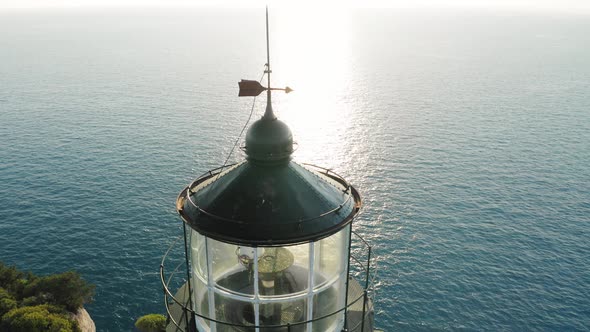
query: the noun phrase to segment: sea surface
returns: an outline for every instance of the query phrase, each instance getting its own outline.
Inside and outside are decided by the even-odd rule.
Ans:
[[[590,15],[582,13],[486,10],[382,9],[349,10],[271,9],[271,55],[273,86],[294,88],[290,95],[275,93],[275,113],[290,126],[299,145],[294,160],[330,167],[356,186],[365,200],[364,212],[353,227],[374,246],[377,268],[376,325],[387,331],[581,331],[590,329]],[[93,303],[86,306],[100,331],[131,331],[136,318],[148,313],[164,313],[164,302],[158,274],[160,261],[172,241],[182,234],[181,222],[175,211],[175,196],[195,177],[224,163],[250,113],[253,98],[237,98],[237,82],[241,79],[260,79],[265,64],[264,9],[78,9],[0,10],[0,261],[44,275],[74,269],[97,287]],[[265,99],[259,97],[254,104],[254,120],[263,113]],[[228,159],[231,163],[245,158],[238,147]]]

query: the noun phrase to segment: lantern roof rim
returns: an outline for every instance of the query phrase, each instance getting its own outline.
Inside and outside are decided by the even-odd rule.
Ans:
[[[317,181],[333,186],[332,190],[341,190],[343,200],[335,205],[332,196],[332,201],[325,200],[324,205],[331,203],[336,206],[308,218],[278,219],[273,216],[268,220],[263,220],[259,222],[249,219],[243,220],[215,214],[215,210],[220,211],[219,207],[209,210],[205,207],[199,205],[199,201],[195,200],[195,193],[201,191],[206,187],[215,187],[217,182],[228,174],[237,173],[236,169],[240,167],[247,167],[248,161],[244,162],[210,170],[198,178],[181,191],[177,200],[177,209],[183,221],[193,229],[201,234],[210,238],[224,242],[249,246],[253,247],[266,246],[294,245],[309,242],[314,242],[338,232],[341,229],[350,224],[359,211],[362,205],[362,201],[357,190],[342,177],[329,169],[309,164],[300,165],[292,161],[288,164],[295,164],[298,172],[304,171],[317,176]],[[276,230],[285,230],[284,234],[266,232],[264,238],[253,231],[265,232],[268,227],[272,227]],[[214,188],[209,191],[217,190],[221,193],[214,194],[213,203],[217,200],[225,201],[219,198],[226,188]],[[323,200],[322,192],[315,193],[318,198]],[[229,231],[229,228],[243,231]],[[340,212],[346,212],[345,216]]]

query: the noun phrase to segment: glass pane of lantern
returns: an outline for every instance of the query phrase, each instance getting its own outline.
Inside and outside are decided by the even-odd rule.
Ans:
[[[247,294],[253,294],[252,279],[252,270],[247,268],[248,266],[244,259],[244,254],[243,249],[238,246],[221,242],[207,238],[207,244],[208,252],[211,268],[211,275],[217,287],[223,288],[234,293]]]
[[[344,311],[332,314],[344,307],[345,303],[344,299],[345,295],[346,279],[344,274],[335,283],[314,296],[313,318],[316,319],[324,316],[331,315],[323,319],[314,322],[313,331],[340,331],[344,322]]]
[[[193,279],[194,299],[196,299],[194,302],[195,308],[195,312],[201,315],[209,317],[209,304],[208,289],[205,283],[199,278],[195,276]],[[197,326],[198,325],[202,327],[209,326],[209,321],[201,318],[198,318]]]
[[[323,285],[324,283],[332,281],[345,271],[347,265],[348,255],[348,250],[349,232],[350,226],[348,226],[337,233],[336,233],[315,243],[315,248],[314,252],[315,261],[314,286],[317,287]]]
[[[253,331],[253,329],[245,326],[253,326],[255,321],[254,310],[254,304],[247,301],[242,301],[231,296],[215,293],[211,291],[211,293],[204,292],[199,299],[197,307],[202,309],[198,309],[197,312],[198,313],[216,320],[219,322],[213,322],[202,318],[198,319],[197,326],[204,327],[214,325],[217,332]],[[214,302],[214,313],[210,310],[213,306],[210,306],[210,299]],[[211,298],[210,294],[216,294]],[[207,328],[202,330],[208,331]]]
[[[308,287],[309,263],[309,244],[304,244],[295,246],[281,247],[265,247],[259,255],[258,263],[259,293],[262,298],[289,295],[306,291]]]
[[[250,302],[240,300],[220,294],[215,294],[216,312],[216,319],[222,322],[225,322],[229,324],[220,323],[216,323],[216,332],[254,331],[254,329],[246,326],[255,325],[255,317],[254,304]]]
[[[305,298],[301,298],[296,300],[287,300],[278,302],[266,303],[260,303],[260,326],[279,325],[283,325],[306,321],[306,307],[307,309]],[[301,332],[306,331],[306,324],[301,324],[297,325],[290,326],[290,331],[296,332]],[[287,328],[267,329],[262,328],[260,331],[287,331]]]
[[[192,258],[192,265],[194,272],[201,278],[207,282],[207,265],[205,245],[205,237],[192,229],[190,241],[192,250],[191,256]]]

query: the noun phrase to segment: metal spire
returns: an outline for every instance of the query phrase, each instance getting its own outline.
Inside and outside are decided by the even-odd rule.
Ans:
[[[267,104],[265,113],[263,118],[267,119],[272,120],[276,119],[272,108],[271,95],[271,72],[270,64],[269,29],[268,10],[268,6],[266,6],[266,37],[267,55],[267,59],[266,68],[265,72],[267,76]]]
[[[266,111],[263,117],[265,119],[277,119],[272,110],[271,97],[271,90],[278,90],[286,92],[284,93],[289,93],[293,91],[290,87],[280,88],[275,88],[271,87],[271,82],[270,75],[272,71],[270,67],[269,25],[268,14],[268,5],[266,8],[266,35],[267,57],[267,61],[265,64],[265,70],[264,72],[267,76],[267,87],[262,86],[259,81],[242,79],[239,83],[239,92],[238,96],[242,97],[249,96],[256,97],[264,91],[267,91],[267,106]]]

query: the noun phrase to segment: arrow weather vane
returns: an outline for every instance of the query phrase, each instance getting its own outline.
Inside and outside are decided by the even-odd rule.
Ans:
[[[276,90],[285,91],[285,93],[289,93],[294,90],[288,87],[282,88],[272,88],[270,81],[270,73],[272,72],[270,68],[269,41],[269,34],[268,11],[268,7],[266,7],[266,32],[267,54],[267,62],[265,65],[266,68],[264,73],[267,75],[267,87],[262,86],[259,81],[251,80],[245,80],[243,79],[238,83],[239,87],[239,97],[250,96],[254,97],[260,95],[263,91],[267,91],[267,101],[268,103],[267,108],[271,107],[270,106],[271,98],[271,91]]]

